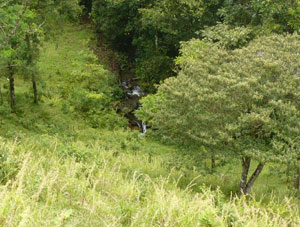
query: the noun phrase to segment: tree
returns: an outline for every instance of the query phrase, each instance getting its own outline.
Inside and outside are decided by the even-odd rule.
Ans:
[[[69,20],[78,21],[79,17],[82,12],[82,7],[79,5],[80,1],[78,0],[70,0],[66,1],[60,0],[47,0],[43,1],[37,0],[30,0],[30,8],[36,12],[35,17],[28,23],[29,29],[25,36],[26,45],[24,58],[25,64],[23,71],[27,77],[31,79],[33,91],[34,103],[37,104],[38,102],[38,95],[37,86],[36,75],[38,71],[37,63],[39,55],[39,49],[41,42],[41,38],[46,35],[46,37],[56,36],[55,35],[57,31],[52,28],[57,28],[57,23],[62,23]]]
[[[141,25],[139,35],[134,41],[137,49],[136,59],[137,67],[136,73],[144,82],[148,83],[148,87],[150,87],[171,76],[174,75],[173,70],[174,66],[173,61],[178,54],[180,46],[180,41],[186,41],[197,36],[197,32],[204,27],[203,19],[203,15],[205,11],[205,5],[203,1],[195,0],[165,0],[161,1],[155,1],[143,8],[138,9],[141,16]]]
[[[8,73],[10,96],[10,104],[12,109],[16,108],[15,107],[15,87],[14,83],[15,79],[14,77],[16,73],[24,64],[24,58],[25,50],[24,46],[26,45],[25,38],[29,28],[27,23],[34,17],[34,13],[28,9],[29,1],[24,0],[23,4],[19,3],[9,2],[4,6],[0,10],[0,14],[3,18],[1,28],[0,43],[1,41],[0,54],[1,58],[0,63],[1,67],[5,69],[4,71]]]
[[[289,14],[291,17],[291,19],[289,21],[289,25],[297,31],[298,31],[299,37],[300,40],[300,1],[298,0],[296,2],[296,6],[294,8],[290,8],[289,10]]]
[[[95,0],[93,2],[92,15],[92,19],[96,26],[95,27],[97,32],[101,32],[101,35],[113,46],[115,50],[131,55],[134,54],[134,48],[132,44],[136,31],[138,30],[140,14],[138,12],[139,8],[144,6],[148,3],[154,1],[152,0]]]
[[[196,39],[183,43],[181,49],[181,55],[176,62],[181,69],[177,77],[169,78],[160,86],[156,95],[148,96],[142,100],[143,107],[137,112],[141,119],[147,120],[157,134],[177,143],[193,144],[214,154],[230,155],[241,160],[242,172],[240,180],[240,191],[246,194],[250,192],[255,181],[263,169],[266,162],[297,162],[300,130],[300,93],[299,84],[300,80],[299,61],[300,44],[296,36],[287,36],[273,35],[255,39],[246,47],[231,51]],[[257,167],[253,174],[249,177],[249,168],[254,159],[258,162]]]
[[[174,58],[177,56],[180,46],[180,41],[185,41],[198,36],[198,31],[204,28],[204,25],[210,25],[215,24],[219,17],[215,15],[221,4],[221,0],[208,1],[210,2],[195,0],[164,0],[160,1],[148,0],[94,0],[93,3],[92,17],[97,29],[114,49],[128,56],[134,63],[135,68],[134,72],[142,81],[144,86],[149,90],[153,90],[153,85],[173,75]]]
[[[0,10],[1,16],[5,17],[6,20],[1,21],[2,24],[0,25],[2,34],[1,41],[1,45],[0,47],[2,48],[8,45],[10,40],[16,33],[20,25],[22,18],[26,12],[26,11],[28,8],[29,1],[27,0],[25,0],[22,6],[23,6],[23,8],[18,14],[17,18],[15,18],[14,23],[8,20],[10,15],[9,16],[10,12],[8,12],[12,9],[10,8],[11,4],[11,1],[9,1],[5,3],[0,6],[1,12]],[[12,6],[17,6],[16,4]],[[10,28],[11,26],[11,30],[9,30]]]
[[[79,5],[79,0],[63,1],[48,0],[44,1],[34,0],[17,0],[15,1],[8,1],[5,3],[0,5],[0,18],[1,16],[0,27],[1,32],[0,35],[0,64],[7,74],[9,79],[10,97],[11,108],[15,109],[15,90],[14,79],[16,72],[23,73],[28,77],[31,78],[34,96],[34,103],[38,102],[37,91],[36,74],[38,70],[36,64],[38,60],[40,39],[44,34],[43,28],[50,34],[50,30],[54,23],[67,19],[77,20],[81,12],[81,8]]]
[[[280,32],[293,31],[289,25],[291,18],[288,12],[292,9],[296,7],[295,0],[236,0],[224,0],[223,6],[219,8],[218,14],[221,16],[224,23],[237,26],[242,26],[247,25],[256,26],[265,32]]]
[[[41,33],[37,27],[30,32],[27,33],[25,37],[26,43],[24,61],[25,59],[24,71],[25,75],[30,78],[31,78],[33,91],[33,101],[36,105],[38,102],[38,92],[37,88],[36,75],[38,71],[37,66],[36,64],[39,56],[39,48]]]
[[[214,26],[206,27],[205,29],[201,31],[201,34],[203,41],[212,43],[217,45],[220,47],[231,50],[238,48],[241,48],[247,45],[248,45],[249,42],[255,38],[255,36],[254,32],[251,28],[247,27],[237,27],[224,24],[220,23],[218,23]]]

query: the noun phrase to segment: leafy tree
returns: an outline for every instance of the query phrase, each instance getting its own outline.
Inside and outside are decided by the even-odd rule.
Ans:
[[[300,27],[300,1],[298,0],[296,2],[296,7],[292,8],[289,9],[289,13],[291,17],[290,22],[289,20],[289,25],[293,27],[296,31],[297,29],[300,35],[300,29],[299,31]]]
[[[111,45],[117,50],[133,59],[135,66],[135,74],[142,79],[144,85],[150,90],[153,88],[153,84],[158,83],[168,77],[174,75],[172,68],[174,67],[173,60],[178,54],[180,46],[180,41],[185,41],[198,36],[197,31],[203,29],[205,25],[214,25],[218,18],[215,14],[222,1],[216,0],[207,2],[194,0],[165,0],[161,1],[145,0],[104,0],[106,1],[95,0],[93,3],[93,10],[92,17],[97,29]]]
[[[143,107],[137,111],[140,118],[148,121],[156,133],[176,143],[193,144],[214,154],[230,155],[241,160],[242,168],[242,173],[240,181],[240,191],[246,194],[250,192],[255,181],[263,169],[266,162],[285,162],[296,163],[299,152],[300,119],[299,58],[300,45],[296,36],[287,36],[274,35],[266,37],[261,37],[251,42],[247,47],[230,51],[199,40],[192,40],[182,44],[181,55],[176,62],[181,69],[177,77],[169,78],[160,86],[156,95],[148,96],[142,100]],[[252,176],[248,178],[251,161],[256,160],[258,164]]]
[[[202,38],[203,36],[203,41],[213,43],[217,45],[226,49],[232,49],[241,48],[247,45],[255,36],[254,32],[251,28],[247,27],[236,27],[220,23],[217,23],[217,25],[209,27],[206,27],[201,33]]]
[[[1,58],[0,63],[1,66],[8,75],[10,95],[11,107],[13,110],[15,107],[15,89],[14,85],[15,75],[25,64],[26,48],[26,42],[25,38],[26,34],[30,32],[30,25],[32,22],[32,20],[35,16],[33,12],[28,9],[28,0],[23,3],[18,4],[13,2],[10,5],[10,2],[0,9],[0,13],[3,17],[1,28],[2,28],[2,32],[0,36],[1,45],[0,50],[0,54]]]
[[[276,31],[276,32],[291,31],[291,27],[289,26],[289,22],[291,18],[289,14],[289,10],[295,7],[295,0],[272,0],[274,1],[266,0],[225,0],[223,6],[219,9],[218,13],[223,19],[224,23],[237,26],[248,25],[262,27],[265,32]]]
[[[164,0],[162,1],[155,1],[144,8],[139,9],[141,16],[141,28],[140,35],[134,40],[137,47],[137,76],[141,78],[151,86],[173,75],[173,59],[177,56],[180,45],[180,41],[186,41],[198,35],[195,32],[203,28],[202,17],[204,10],[204,6],[203,1],[189,0],[190,1],[182,0],[173,1],[171,0]]]
[[[154,85],[173,75],[174,64],[173,60],[178,56],[181,41],[187,41],[193,38],[205,37],[207,40],[215,42],[227,42],[231,49],[243,46],[256,36],[262,34],[269,34],[273,32],[281,33],[286,32],[292,32],[297,25],[298,11],[297,7],[298,3],[294,0],[217,0],[207,1],[187,0],[163,0],[159,1],[149,0],[93,0],[92,18],[96,26],[96,30],[108,41],[115,50],[119,51],[123,54],[129,56],[130,62],[134,62],[135,74],[142,79],[142,83],[148,90],[153,91]],[[238,40],[230,40],[231,31]],[[92,1],[82,1],[88,5]],[[240,34],[239,38],[236,33]],[[204,29],[204,32],[199,32]]]
[[[94,23],[95,23],[97,32],[101,32],[101,35],[117,50],[124,53],[130,54],[134,53],[134,50],[132,44],[135,34],[138,28],[139,21],[139,17],[138,9],[144,6],[152,0],[93,0],[92,18]]]
[[[0,15],[2,19],[0,22],[1,33],[0,34],[0,52],[1,60],[0,64],[9,77],[11,106],[13,110],[15,107],[15,98],[14,77],[17,72],[23,73],[32,80],[34,96],[34,102],[37,103],[37,90],[36,75],[38,70],[36,65],[38,58],[40,40],[44,33],[42,28],[44,28],[49,32],[52,25],[53,27],[53,21],[57,22],[66,18],[76,20],[81,12],[81,8],[79,5],[79,0],[64,1],[46,0],[48,1],[30,0],[17,0],[6,2],[0,5]]]
[[[51,32],[51,27],[55,26],[58,23],[63,22],[67,20],[78,21],[80,16],[82,12],[82,8],[80,5],[80,0],[42,0],[44,1],[38,0],[31,0],[30,3],[30,9],[35,10],[37,17],[40,23],[44,23],[42,22],[45,21],[44,30],[45,28],[47,32]]]
[[[34,103],[37,104],[38,102],[38,95],[36,77],[37,72],[38,74],[38,69],[36,64],[39,56],[39,49],[40,39],[42,35],[40,29],[36,28],[38,30],[32,30],[32,32],[27,33],[25,37],[26,42],[25,53],[24,60],[25,58],[25,66],[23,69],[24,73],[27,77],[31,78],[33,91]]]

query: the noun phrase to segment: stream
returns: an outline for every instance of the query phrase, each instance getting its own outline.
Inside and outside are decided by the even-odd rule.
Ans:
[[[141,132],[141,136],[147,132],[147,126],[145,122],[138,120],[134,112],[136,110],[141,107],[139,100],[147,94],[141,89],[139,79],[134,77],[134,75],[131,71],[131,67],[122,70],[118,61],[115,54],[107,48],[107,45],[105,45],[105,42],[101,35],[99,35],[97,43],[97,48],[92,49],[94,53],[103,64],[104,65],[108,65],[111,71],[117,74],[120,88],[124,91],[125,96],[118,107],[117,112],[128,119],[129,127],[134,130],[138,130]],[[107,59],[108,61],[104,60],[102,59]]]
[[[141,134],[145,134],[147,131],[147,126],[145,122],[138,120],[134,111],[140,108],[141,106],[139,102],[139,101],[145,94],[141,87],[139,85],[139,81],[137,78],[133,78],[130,74],[125,74],[127,75],[120,75],[120,85],[123,91],[124,91],[125,97],[121,104],[121,111],[129,121],[129,126],[131,129],[135,129],[140,130]]]

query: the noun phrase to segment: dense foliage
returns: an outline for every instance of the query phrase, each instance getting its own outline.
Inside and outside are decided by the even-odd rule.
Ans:
[[[177,63],[181,69],[178,76],[168,79],[159,87],[158,94],[146,97],[142,102],[143,108],[138,111],[139,115],[150,123],[157,133],[177,142],[194,144],[214,153],[225,153],[232,152],[234,156],[241,157],[243,162],[243,172],[245,179],[241,178],[241,190],[248,193],[255,179],[254,175],[249,181],[249,186],[243,185],[247,180],[250,162],[252,158],[259,161],[258,169],[254,172],[258,175],[266,161],[297,161],[300,129],[299,70],[299,59],[300,45],[296,36],[285,36],[274,35],[269,37],[262,37],[253,41],[248,47],[231,51],[197,40],[182,44],[181,56],[177,59]]]
[[[258,34],[274,32],[293,32],[295,28],[298,13],[297,2],[293,1],[280,0],[272,1],[266,0],[262,1],[250,0],[242,1],[238,0],[190,1],[184,0],[174,1],[166,0],[160,1],[142,0],[127,1],[111,0],[99,1],[95,0],[93,3],[93,10],[92,17],[98,31],[103,35],[116,50],[129,57],[128,64],[132,59],[134,62],[135,74],[142,79],[144,86],[152,90],[153,85],[169,77],[174,75],[173,69],[174,65],[173,60],[178,54],[180,45],[180,41],[186,41],[192,38],[202,37],[208,34],[206,27],[215,25],[219,22],[238,30],[242,26],[247,26],[248,31],[244,34],[244,39],[248,39],[247,34],[252,33],[251,37]],[[213,39],[217,39],[223,31],[219,25],[217,25]]]
[[[146,87],[150,88],[156,83],[174,74],[172,71],[173,60],[178,54],[179,46],[179,42],[197,36],[196,32],[204,28],[204,25],[213,24],[217,19],[211,16],[219,3],[215,1],[208,3],[201,1],[192,0],[169,1],[171,0],[157,1],[146,0],[122,1],[93,1],[93,19],[97,29],[111,44],[114,47],[131,58],[134,57],[134,62],[136,66],[135,73],[143,80]]]
[[[238,26],[246,25],[257,26],[261,29],[267,30],[268,32],[273,31],[278,32],[289,31],[293,31],[288,22],[291,20],[290,10],[296,8],[296,2],[293,0],[275,0],[271,1],[267,0],[225,0],[223,7],[219,10],[218,14],[223,17],[223,21],[227,24],[232,24]]]

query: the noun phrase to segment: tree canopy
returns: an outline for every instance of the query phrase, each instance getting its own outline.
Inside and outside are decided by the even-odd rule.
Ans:
[[[193,38],[202,38],[207,35],[207,27],[212,28],[216,25],[215,32],[220,32],[224,31],[220,24],[231,27],[232,31],[238,30],[244,27],[248,29],[246,35],[250,33],[252,38],[257,35],[268,34],[272,32],[281,33],[288,32],[292,33],[298,27],[299,5],[299,1],[287,0],[278,0],[274,1],[264,0],[216,0],[212,1],[180,0],[175,1],[165,0],[161,1],[145,0],[93,0],[92,17],[97,29],[115,49],[130,58],[128,62],[134,62],[133,70],[138,77],[142,80],[144,87],[150,91],[154,91],[153,87],[168,77],[175,75],[173,71],[174,65],[174,60],[178,55],[181,41],[187,41]],[[250,37],[243,37],[247,39]]]
[[[299,88],[300,76],[299,71],[300,47],[298,38],[294,35],[282,36],[278,35],[258,37],[246,47],[232,51],[195,39],[188,42],[182,43],[181,56],[177,58],[176,62],[181,69],[178,76],[166,80],[158,89],[158,94],[144,98],[142,101],[143,107],[137,112],[141,118],[148,121],[155,131],[167,139],[182,143],[193,143],[214,153],[229,153],[236,157],[241,157],[244,163],[256,159],[259,163],[259,172],[266,161],[278,161],[297,160],[300,129],[300,92]],[[250,191],[252,185],[250,181],[248,186],[240,184],[244,194]],[[242,170],[248,173],[249,168]]]

